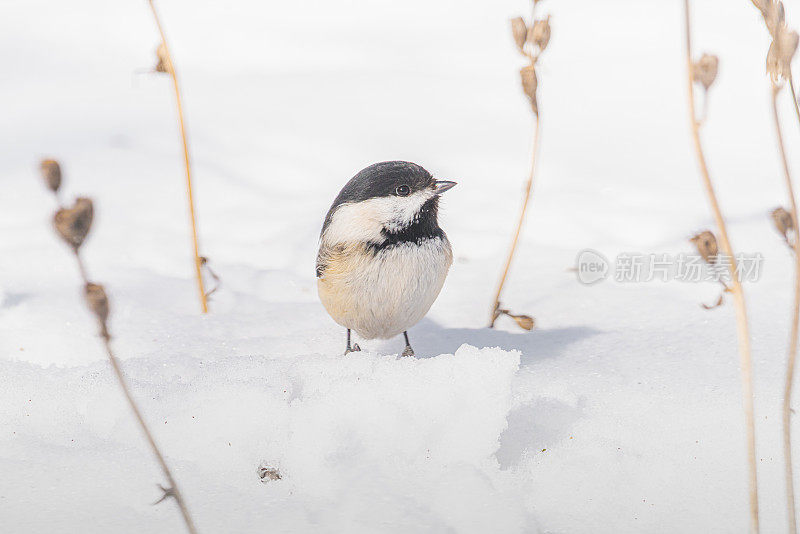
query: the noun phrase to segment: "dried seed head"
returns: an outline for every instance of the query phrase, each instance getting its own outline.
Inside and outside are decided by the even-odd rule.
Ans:
[[[705,261],[711,264],[715,263],[717,259],[718,247],[716,238],[712,232],[707,230],[697,234],[690,239],[698,251]]]
[[[512,34],[516,45],[520,52],[523,52],[524,47],[527,37],[528,29],[526,23],[522,17],[517,17],[511,20],[511,24]]]
[[[536,95],[538,82],[534,66],[532,65],[527,65],[520,70],[521,79],[523,91],[529,99],[534,113],[538,115],[538,108]]]
[[[708,90],[715,80],[717,75],[719,62],[716,56],[708,54],[704,54],[699,60],[693,63],[692,68],[692,72],[693,80],[701,84],[705,90]]]
[[[72,208],[62,208],[58,210],[54,216],[54,226],[58,234],[69,244],[76,250],[81,246],[87,235],[91,227],[93,216],[93,205],[91,199],[87,198],[78,198]]]
[[[45,159],[41,161],[40,166],[41,172],[46,184],[51,191],[55,193],[59,190],[61,183],[62,175],[59,163],[55,160],[51,159]]]
[[[109,304],[103,285],[92,283],[87,283],[85,286],[85,296],[87,304],[90,309],[97,317],[99,321],[104,323],[107,319],[109,314]]]
[[[106,323],[109,315],[109,303],[103,285],[92,283],[87,283],[84,290],[84,294],[87,305],[92,313],[95,315],[101,327],[101,332],[103,336],[108,336]]]
[[[535,325],[535,319],[529,316],[521,314],[519,315],[512,314],[508,309],[504,309],[500,307],[500,302],[496,302],[490,327],[493,327],[499,317],[504,315],[513,319],[517,324],[517,325],[526,330],[532,330]]]
[[[771,0],[751,0],[755,7],[758,8],[762,15],[766,16],[768,11]]]
[[[508,314],[517,324],[519,326],[525,330],[531,330],[535,327],[535,322],[533,318],[527,315],[518,315]]]
[[[789,66],[797,50],[800,37],[796,31],[785,28],[779,32],[779,40],[781,44],[781,59],[786,66],[786,72],[789,72]]]
[[[785,13],[783,3],[779,1],[770,0],[766,0],[766,8],[764,12],[764,17],[768,30],[773,37],[776,35],[781,28],[785,27]]]
[[[161,73],[169,73],[169,67],[168,69],[169,62],[165,45],[164,46],[163,42],[157,47],[156,51],[157,63],[155,67],[155,71]]]
[[[540,52],[544,51],[548,44],[550,39],[551,33],[549,22],[550,16],[545,19],[535,21],[532,30],[528,36],[528,40],[539,49]]]
[[[778,207],[771,212],[771,214],[775,227],[782,235],[787,242],[789,242],[788,233],[794,229],[793,219],[790,213],[782,207]]]
[[[769,48],[766,61],[766,70],[774,82],[778,82],[781,78],[788,80],[791,74],[791,62],[797,50],[799,37],[797,32],[789,30],[784,27],[780,27],[774,35],[773,40]]]
[[[779,56],[779,50],[775,40],[773,40],[769,47],[766,59],[766,72],[775,83],[779,80],[781,73],[781,66]]]

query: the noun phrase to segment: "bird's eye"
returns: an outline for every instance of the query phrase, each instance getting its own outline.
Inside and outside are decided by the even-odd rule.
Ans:
[[[404,197],[409,195],[410,194],[410,190],[409,186],[405,185],[401,185],[396,188],[395,192],[398,196],[402,196]]]

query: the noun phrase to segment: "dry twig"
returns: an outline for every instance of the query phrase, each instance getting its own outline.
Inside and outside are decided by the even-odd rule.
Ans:
[[[86,304],[97,320],[106,353],[124,395],[168,483],[168,488],[160,486],[164,493],[158,503],[169,497],[174,497],[183,516],[187,529],[191,534],[195,534],[196,530],[186,504],[175,480],[143,417],[139,408],[131,393],[119,362],[112,349],[110,335],[107,322],[110,310],[109,303],[104,287],[99,284],[90,282],[84,263],[80,255],[80,250],[92,226],[94,209],[90,198],[77,198],[72,208],[60,207],[54,215],[53,222],[55,231],[70,247],[75,257],[84,287],[84,296]],[[61,181],[60,169],[56,161],[46,160],[40,165],[46,183],[53,193],[57,195]],[[54,167],[59,169],[57,182],[53,179]]]
[[[787,490],[787,513],[790,532],[797,532],[794,490],[793,467],[791,445],[791,403],[798,344],[798,328],[800,324],[800,242],[795,231],[793,243],[795,266],[794,293],[792,319],[790,334],[782,411],[783,433],[784,442],[785,482]],[[772,99],[773,115],[780,154],[791,207],[791,222],[793,230],[797,228],[797,212],[796,199],[788,165],[777,108],[777,97],[780,87],[773,83]],[[788,241],[787,232],[783,237]]]
[[[201,304],[202,313],[208,313],[207,294],[204,288],[202,272],[202,257],[199,252],[198,235],[194,202],[190,160],[181,95],[175,66],[171,56],[164,31],[153,0],[148,0],[156,24],[161,38],[161,42],[156,51],[157,59],[156,72],[167,73],[172,79],[176,102],[177,111],[183,148],[188,200],[191,223],[195,269],[195,274],[197,282]]]
[[[529,60],[529,64],[523,67],[520,72],[523,91],[528,98],[534,115],[534,134],[530,169],[523,196],[523,200],[519,218],[513,237],[511,245],[497,289],[492,309],[489,327],[493,327],[499,317],[505,315],[511,318],[522,328],[529,331],[535,326],[535,321],[531,316],[520,314],[513,314],[508,310],[503,308],[500,299],[518,243],[533,188],[536,158],[540,139],[540,119],[537,95],[538,79],[536,68],[538,59],[549,43],[551,32],[549,21],[551,17],[537,20],[535,16],[535,8],[538,0],[533,0],[532,26],[528,26],[522,16],[511,20],[512,35],[519,52]]]
[[[735,259],[724,219],[721,212],[707,166],[700,136],[700,124],[696,116],[695,105],[694,82],[698,81],[705,86],[705,79],[695,80],[696,69],[703,68],[692,60],[690,4],[688,0],[684,0],[688,103],[690,123],[696,155],[700,169],[703,183],[718,230],[723,253],[732,259],[729,266],[731,278],[731,287],[736,315],[739,350],[740,354],[743,406],[745,419],[748,468],[749,496],[750,505],[749,510],[751,531],[756,534],[759,530],[756,452],[752,368],[752,363],[746,307],[743,289],[735,268]]]
[[[715,234],[708,230],[704,230],[691,238],[690,240],[695,246],[698,252],[706,263],[713,269],[719,270],[724,268],[720,261],[720,256],[718,253],[718,245]],[[726,293],[730,293],[731,289],[720,275],[719,281],[722,286],[722,290],[716,301],[712,304],[701,303],[701,307],[707,310],[711,310],[720,306],[724,303],[724,297]]]
[[[798,34],[788,29],[785,23],[785,15],[782,2],[773,0],[754,0],[754,3],[761,13],[768,31],[772,39],[766,58],[766,69],[770,79],[772,107],[777,142],[790,204],[790,211],[780,208],[773,210],[772,217],[776,227],[786,242],[794,251],[795,266],[794,295],[782,410],[785,485],[787,493],[787,517],[790,533],[797,533],[792,453],[791,448],[791,403],[798,344],[798,327],[800,323],[800,242],[797,238],[798,218],[796,200],[788,163],[778,111],[778,96],[788,80],[794,107],[799,121],[800,114],[792,80],[791,63],[798,46]],[[793,241],[788,237],[791,230],[793,234]]]

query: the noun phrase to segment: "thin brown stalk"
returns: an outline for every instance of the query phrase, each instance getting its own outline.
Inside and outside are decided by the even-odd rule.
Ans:
[[[794,298],[789,346],[787,357],[787,366],[782,414],[783,426],[785,473],[785,481],[787,493],[787,511],[789,527],[789,531],[793,533],[797,532],[794,490],[793,467],[791,445],[791,403],[798,343],[798,326],[800,322],[800,242],[797,238],[797,230],[793,245],[795,260]],[[792,221],[796,230],[798,220],[796,200],[788,163],[779,117],[777,100],[781,87],[773,82],[772,87],[772,104],[773,116],[781,159],[790,202]]]
[[[174,497],[178,505],[189,533],[196,534],[197,531],[190,513],[177,484],[152,434],[147,425],[135,400],[132,395],[118,360],[112,350],[111,343],[111,338],[105,321],[100,321],[101,335],[108,358],[114,371],[119,385],[123,392],[130,407],[168,483],[168,487],[161,490],[165,492],[162,500],[167,497]],[[85,286],[90,283],[84,263],[77,248],[73,250],[78,265],[80,274]]]
[[[529,202],[532,195],[535,173],[535,166],[537,153],[540,140],[540,118],[538,112],[534,116],[534,134],[530,170],[525,187],[523,201],[519,217],[511,245],[494,299],[490,324],[492,327],[497,317],[497,311],[500,306],[500,299],[518,243],[522,228],[524,224],[526,214]]]
[[[82,258],[79,252],[76,248],[74,252],[79,271],[80,276],[84,283],[84,284],[88,283],[88,276],[86,268]]]
[[[793,81],[793,77],[790,72],[788,77],[792,100],[794,109],[798,120],[798,124],[800,125],[800,106],[798,103],[798,96],[795,90],[795,87]]]
[[[191,223],[195,269],[195,273],[200,297],[202,312],[208,313],[207,295],[205,291],[202,274],[202,258],[199,251],[198,236],[192,184],[191,169],[189,151],[183,112],[181,94],[175,66],[168,46],[167,39],[153,0],[148,0],[150,7],[162,41],[164,54],[166,61],[166,68],[173,82],[180,132],[183,146],[187,191]]]
[[[190,513],[177,484],[144,419],[130,391],[118,361],[112,350],[110,342],[110,336],[106,333],[103,337],[105,349],[120,386],[148,442],[153,453],[157,460],[168,483],[168,488],[161,488],[165,492],[163,497],[174,497],[178,505],[189,533],[196,534],[197,531]]]
[[[756,534],[759,530],[759,516],[757,478],[752,366],[747,316],[743,289],[735,268],[735,259],[724,219],[720,209],[705,158],[699,131],[700,125],[695,114],[695,102],[691,37],[690,0],[684,0],[688,99],[688,109],[695,150],[699,165],[704,186],[720,237],[723,252],[730,257],[731,292],[733,295],[736,318],[741,367],[742,392],[745,421],[748,465],[750,531]]]
[[[119,363],[112,350],[110,333],[107,324],[109,313],[109,303],[105,290],[102,285],[90,282],[85,264],[80,253],[80,249],[92,227],[94,216],[93,200],[85,197],[79,197],[72,207],[64,207],[58,201],[59,207],[53,217],[54,232],[70,246],[77,264],[80,277],[83,282],[85,303],[97,319],[106,352],[119,384],[138,423],[168,483],[168,487],[161,487],[163,494],[158,503],[169,497],[175,498],[184,519],[189,534],[196,534],[196,529],[185,502],[174,478],[146,423],[132,395]],[[60,167],[55,160],[44,160],[40,166],[46,183],[57,199],[61,182]]]
[[[517,17],[511,20],[511,30],[518,52],[527,59],[529,64],[523,67],[520,71],[522,89],[529,101],[534,117],[534,128],[531,155],[530,171],[527,179],[519,218],[495,296],[488,327],[492,328],[499,317],[505,315],[515,321],[518,326],[526,330],[531,330],[535,324],[534,318],[523,314],[515,314],[501,307],[501,296],[519,240],[533,188],[537,156],[540,139],[540,117],[537,93],[538,86],[537,63],[540,56],[547,47],[551,37],[550,16],[540,19],[536,19],[536,7],[538,0],[533,0],[531,4],[532,9],[530,24],[521,17]]]

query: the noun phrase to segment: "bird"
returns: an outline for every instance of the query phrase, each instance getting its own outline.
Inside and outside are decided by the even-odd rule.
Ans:
[[[320,235],[316,267],[318,294],[324,307],[333,320],[347,330],[346,354],[361,350],[357,343],[351,344],[351,330],[363,339],[389,339],[402,333],[406,342],[402,356],[414,356],[407,331],[425,316],[441,291],[453,259],[451,244],[438,223],[439,196],[456,185],[454,181],[436,179],[420,165],[405,161],[387,161],[371,165],[358,172],[341,190],[326,215]]]

